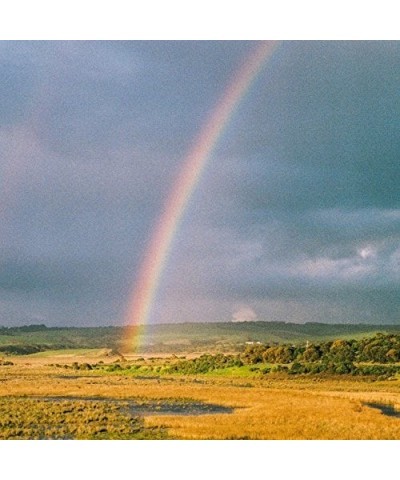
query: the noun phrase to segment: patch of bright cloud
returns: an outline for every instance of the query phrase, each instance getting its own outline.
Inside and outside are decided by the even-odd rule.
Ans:
[[[232,318],[232,322],[246,322],[253,321],[257,320],[257,315],[255,311],[252,308],[248,306],[241,306],[233,313]]]
[[[365,260],[366,259],[375,257],[376,253],[375,249],[370,246],[365,246],[367,247],[359,248],[357,252],[360,257]]]

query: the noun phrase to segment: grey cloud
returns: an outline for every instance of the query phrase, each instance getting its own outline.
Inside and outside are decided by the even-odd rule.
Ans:
[[[255,312],[260,320],[396,322],[400,228],[398,181],[399,176],[400,68],[398,61],[400,42],[282,42],[238,107],[209,160],[176,235],[155,302],[152,321],[229,320],[242,304]],[[17,323],[33,315],[46,317],[51,324],[99,324],[122,323],[124,306],[131,292],[144,250],[183,159],[220,95],[255,42],[0,42],[0,158],[1,188],[0,313]]]

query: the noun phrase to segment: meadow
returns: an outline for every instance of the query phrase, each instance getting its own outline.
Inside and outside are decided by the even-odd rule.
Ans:
[[[4,354],[0,364],[0,439],[260,439],[400,439],[400,418],[384,414],[377,406],[391,406],[394,414],[400,407],[400,377],[397,371],[398,361],[393,352],[399,339],[396,335],[382,336],[356,341],[319,342],[321,355],[314,363],[331,365],[332,359],[343,361],[343,355],[352,352],[357,368],[362,367],[362,375],[356,370],[339,374],[329,370],[317,369],[318,373],[305,373],[292,367],[302,363],[317,349],[316,345],[299,343],[296,362],[270,358],[272,348],[284,354],[284,345],[248,345],[239,353],[188,352],[184,354],[121,354],[110,348],[48,350],[26,355]],[[390,354],[383,363],[368,363],[380,369],[365,369],[366,361],[360,362],[366,353],[382,354],[382,344]]]

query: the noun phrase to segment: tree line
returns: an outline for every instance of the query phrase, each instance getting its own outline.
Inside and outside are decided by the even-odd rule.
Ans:
[[[341,362],[354,362],[358,363],[363,362],[385,364],[395,363],[400,361],[400,335],[378,333],[371,337],[366,337],[359,340],[348,340],[340,339],[329,341],[315,343],[308,342],[304,345],[281,344],[283,345],[263,344],[247,345],[241,357],[245,363],[253,364],[260,363],[271,363],[288,364],[297,361],[309,362],[328,361],[336,363]]]
[[[400,367],[394,364],[400,361],[400,335],[379,333],[375,335],[357,340],[346,340],[340,339],[315,343],[309,342],[297,345],[289,344],[276,345],[271,343],[247,345],[240,354],[204,354],[197,358],[186,360],[181,360],[167,367],[166,373],[198,374],[211,372],[215,370],[248,365],[251,371],[257,371],[264,374],[278,372],[285,372],[289,374],[330,374],[371,375],[387,378],[395,374]]]

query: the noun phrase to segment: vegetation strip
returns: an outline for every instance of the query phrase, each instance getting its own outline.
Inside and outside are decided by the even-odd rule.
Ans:
[[[174,399],[170,400],[166,399],[151,400],[147,399],[132,399],[126,398],[120,399],[108,397],[92,397],[88,396],[84,397],[72,396],[47,396],[45,397],[30,397],[30,399],[48,402],[56,402],[65,401],[72,402],[76,401],[83,402],[102,402],[109,403],[117,407],[123,411],[137,416],[164,415],[198,415],[232,413],[234,409],[227,407],[209,403],[200,402],[188,399],[186,400],[180,400]]]

